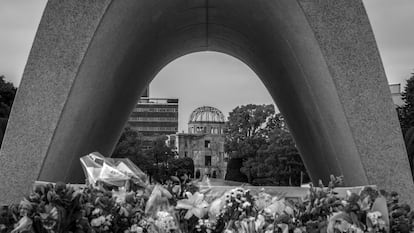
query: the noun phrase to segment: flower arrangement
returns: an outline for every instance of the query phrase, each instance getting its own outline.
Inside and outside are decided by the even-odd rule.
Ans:
[[[374,232],[413,232],[414,213],[408,205],[400,204],[397,193],[378,192],[374,187],[366,187],[357,193],[350,192],[344,197],[340,197],[335,191],[335,186],[341,183],[341,178],[333,177],[327,187],[321,184],[317,187],[311,186],[307,196],[301,199],[290,199],[282,195],[272,196],[264,190],[257,192],[241,187],[230,189],[223,194],[215,194],[207,179],[200,181],[191,180],[187,176],[173,177],[165,185],[144,183],[142,178],[139,185],[132,186],[127,182],[123,182],[126,186],[114,187],[106,186],[99,182],[94,185],[90,185],[75,189],[73,186],[62,183],[39,185],[35,186],[31,194],[18,204],[0,207],[0,233],[52,233],[56,232],[91,233],[97,232],[146,233],[194,232],[209,233],[315,233],[323,232],[332,233],[347,232],[351,233]]]

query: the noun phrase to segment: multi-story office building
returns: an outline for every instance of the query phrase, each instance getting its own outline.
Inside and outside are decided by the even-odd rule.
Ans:
[[[141,97],[134,109],[129,118],[128,123],[132,129],[139,131],[143,136],[143,149],[147,149],[151,148],[152,142],[157,138],[164,135],[168,135],[175,134],[178,130],[178,99],[162,98],[157,98]]]

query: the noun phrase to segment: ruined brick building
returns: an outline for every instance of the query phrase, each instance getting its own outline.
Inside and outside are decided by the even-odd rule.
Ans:
[[[213,107],[203,106],[194,110],[190,116],[188,124],[188,133],[178,133],[176,136],[176,145],[180,157],[189,157],[194,160],[195,170],[195,177],[205,175],[214,178],[224,179],[227,165],[227,157],[224,151],[224,131],[225,117],[221,111]]]

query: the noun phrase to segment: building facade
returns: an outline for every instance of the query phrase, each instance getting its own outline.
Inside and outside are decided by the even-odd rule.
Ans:
[[[389,84],[389,87],[390,89],[393,102],[396,106],[400,106],[404,105],[404,101],[402,100],[401,89],[401,84],[397,83],[399,84]]]
[[[214,178],[224,179],[227,166],[227,158],[224,149],[224,129],[225,119],[223,113],[217,109],[212,107],[204,106],[198,108],[192,112],[188,124],[188,133],[178,133],[175,138],[177,150],[180,157],[191,157],[194,161],[195,170],[194,173],[196,177],[205,175]]]
[[[131,128],[140,132],[143,136],[143,149],[150,149],[153,141],[157,138],[161,136],[175,134],[178,130],[178,105],[179,101],[178,99],[164,98],[157,98],[141,97],[134,109],[129,118],[128,123]]]

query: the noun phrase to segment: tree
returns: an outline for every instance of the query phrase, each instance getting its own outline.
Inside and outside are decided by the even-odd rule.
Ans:
[[[254,158],[249,158],[244,164],[242,171],[248,167],[252,170],[252,174],[254,178],[253,184],[258,185],[281,185],[285,186],[300,185],[304,179],[308,180],[309,179],[306,174],[306,169],[303,163],[293,138],[281,114],[275,114],[267,120],[269,122],[265,129],[268,130],[268,140],[258,152],[258,156]]]
[[[269,116],[271,116],[275,111],[273,105],[256,105],[251,104],[237,107],[230,112],[228,121],[226,122],[225,133],[225,150],[230,156],[229,164],[231,169],[227,171],[226,179],[230,179],[235,180],[238,175],[233,173],[237,171],[237,165],[241,163],[234,160],[238,159],[244,161],[251,157],[257,156],[258,150],[265,144],[266,138],[265,131],[263,131],[263,126],[266,122]],[[252,180],[251,174],[246,169],[243,171],[247,176],[249,184]]]
[[[281,114],[275,114],[273,105],[247,105],[238,107],[231,112],[227,123],[225,149],[230,155],[231,159],[229,163],[226,179],[235,179],[235,163],[234,159],[241,159],[243,165],[238,169],[247,176],[249,183],[259,185],[299,185],[302,180],[302,174],[306,174],[306,170],[296,147],[295,143]]]
[[[186,158],[181,159],[176,157],[175,147],[166,144],[167,136],[159,136],[153,143],[152,148],[147,151],[148,156],[151,156],[154,160],[155,167],[154,178],[157,182],[162,183],[174,176],[188,173],[192,174],[194,170],[194,164],[192,159]]]
[[[404,102],[404,105],[397,108],[397,111],[403,135],[405,135],[408,130],[412,127],[414,127],[414,73],[412,73],[410,78],[407,81],[407,83],[402,94],[402,98]]]
[[[5,77],[1,75],[0,78],[0,118],[8,118],[10,114],[11,109],[16,93],[17,89],[18,88],[14,87],[13,83],[5,81]]]
[[[229,118],[226,123],[225,132],[225,151],[231,154],[231,157],[235,158],[237,157],[242,158],[246,158],[257,153],[258,150],[265,141],[265,137],[263,129],[263,126],[266,122],[268,117],[275,113],[274,105],[257,105],[249,104],[241,107],[237,107],[229,114]]]
[[[402,94],[402,98],[404,102],[404,106],[397,107],[397,111],[400,124],[404,138],[405,144],[407,150],[408,158],[410,165],[413,177],[414,177],[414,123],[414,73],[412,73],[410,78],[409,78]]]
[[[118,142],[112,155],[113,158],[128,158],[133,162],[142,170],[151,176],[154,171],[154,161],[152,157],[142,151],[141,147],[142,145],[142,136],[139,132],[134,130],[128,126],[124,128],[124,129]]]
[[[140,155],[142,152],[141,148],[142,142],[141,136],[138,131],[133,130],[133,129],[128,126],[127,125],[124,129],[112,155],[112,157],[117,158],[122,158]]]
[[[414,176],[414,137],[414,127],[410,127],[406,132],[404,136],[404,140],[407,152],[409,162],[411,170],[411,173],[414,179]]]
[[[194,160],[188,157],[180,158],[173,157],[175,158],[170,159],[168,163],[168,171],[169,175],[173,175],[179,177],[183,176],[185,174],[189,176],[190,177],[194,177]]]
[[[10,82],[5,81],[5,77],[2,75],[0,75],[0,147],[1,145],[6,128],[11,109],[15,96],[17,89],[14,85]]]
[[[246,175],[240,171],[242,169],[243,165],[243,159],[241,158],[230,158],[230,159],[227,165],[227,170],[225,178],[225,180],[229,180],[234,181],[246,183],[248,182],[248,179]]]

